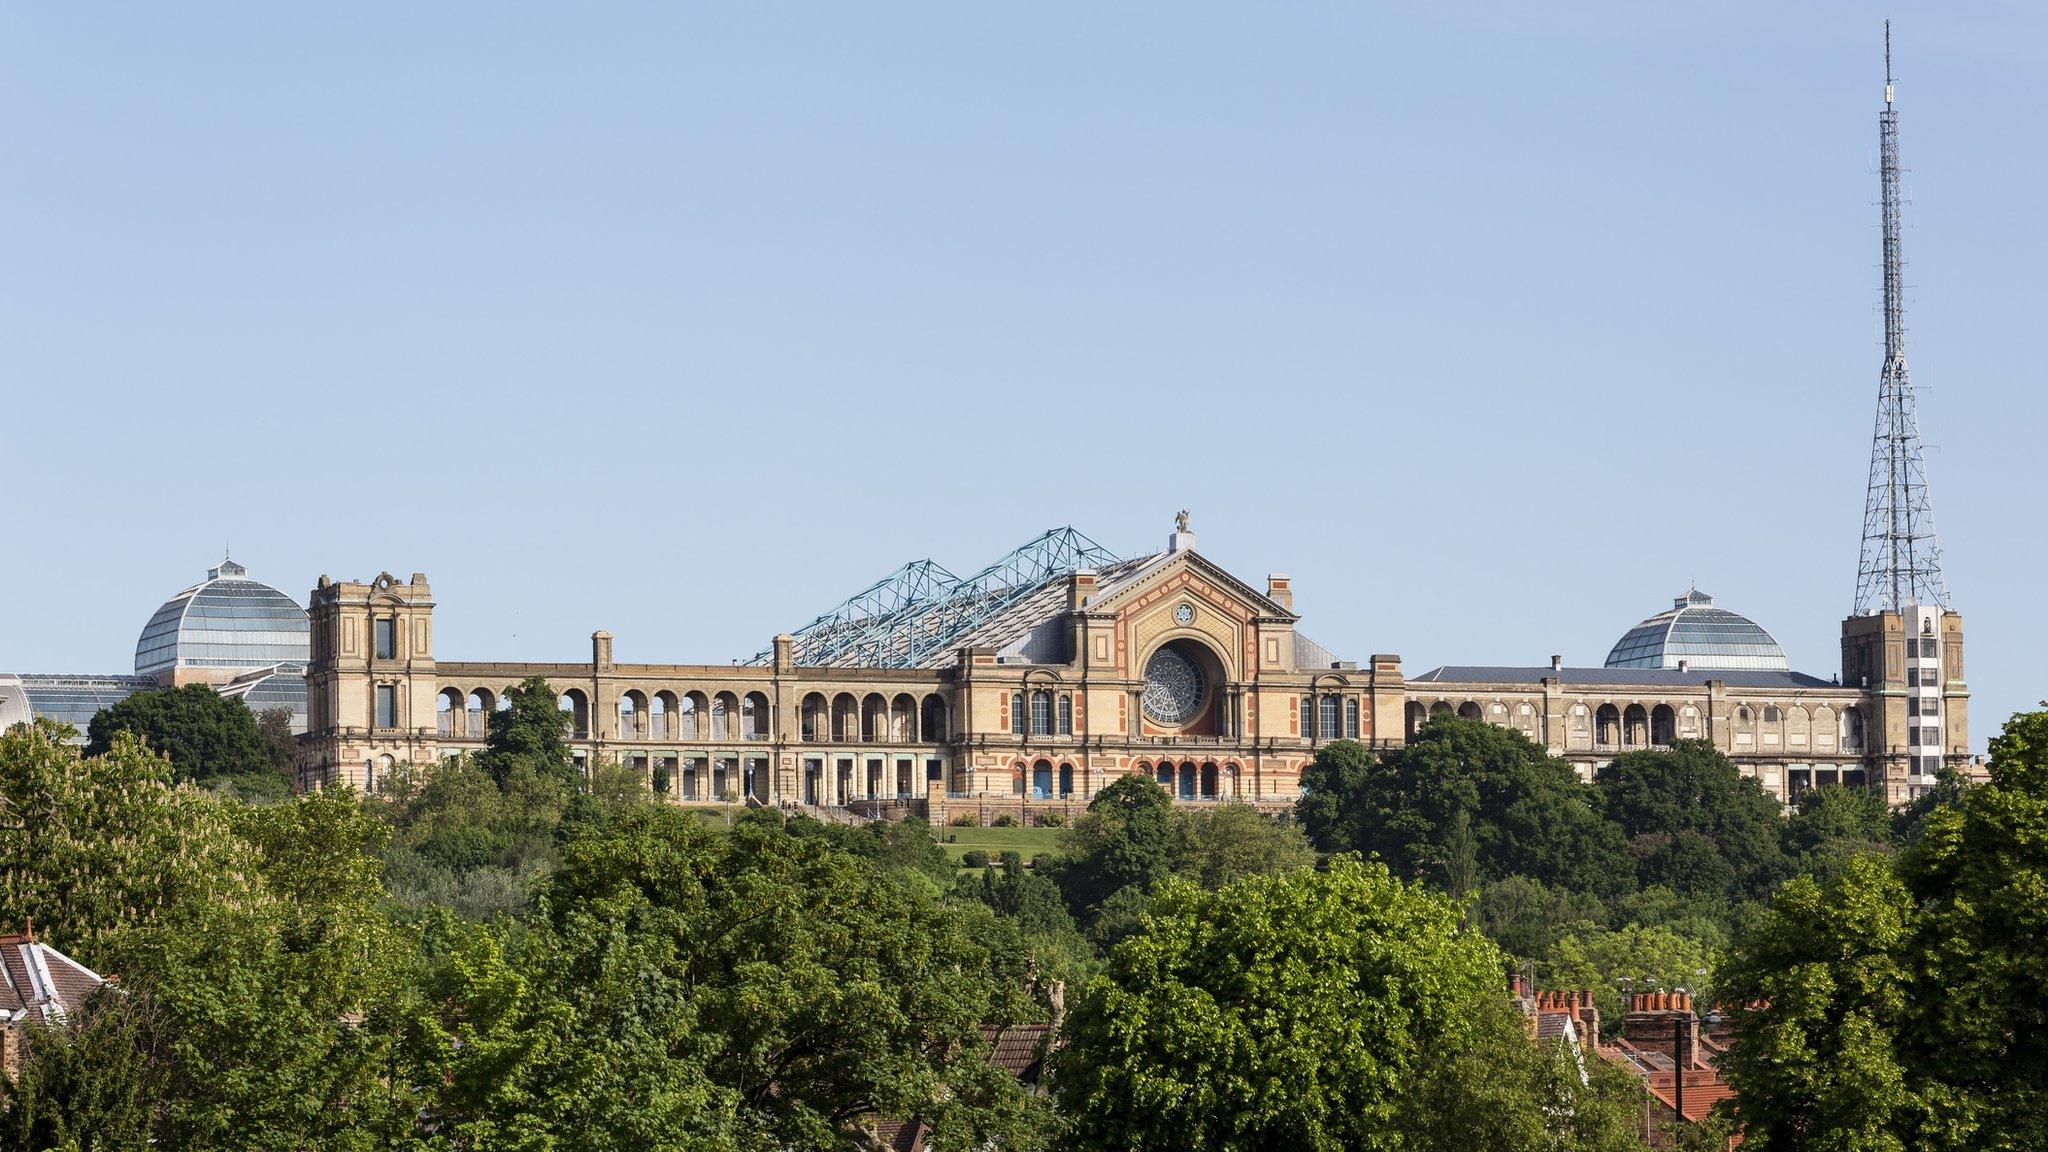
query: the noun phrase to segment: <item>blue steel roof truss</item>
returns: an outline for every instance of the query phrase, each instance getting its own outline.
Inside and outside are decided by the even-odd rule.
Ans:
[[[795,663],[800,667],[913,668],[979,628],[1050,579],[1086,567],[1104,567],[1119,559],[1070,526],[1049,530],[971,576],[960,579],[930,559],[909,563],[793,632]],[[772,662],[772,649],[756,654],[749,663],[759,665]]]

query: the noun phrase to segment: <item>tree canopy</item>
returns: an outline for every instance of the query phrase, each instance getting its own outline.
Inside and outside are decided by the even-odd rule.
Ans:
[[[1625,752],[1600,769],[1594,778],[1606,815],[1626,839],[1640,886],[1662,885],[1684,895],[1703,895],[1735,900],[1761,897],[1794,871],[1782,848],[1783,820],[1779,803],[1753,779],[1745,776],[1708,740],[1678,740],[1667,749]]]
[[[1765,915],[1738,936],[1720,976],[1724,997],[1736,1004],[1736,1041],[1726,1065],[1750,1148],[2017,1149],[2048,1146],[2048,843],[2048,712],[2017,715],[1990,744],[1989,783],[1958,790],[1924,813],[1916,842],[1895,856],[1854,855],[1823,877],[1800,876],[1781,887]]]
[[[1322,749],[1304,775],[1305,796],[1297,810],[1310,840],[1323,851],[1368,851],[1379,855],[1401,878],[1429,880],[1460,896],[1486,881],[1519,875],[1576,891],[1610,894],[1633,885],[1622,837],[1602,816],[1598,796],[1585,787],[1570,768],[1512,729],[1451,716],[1440,716],[1423,725],[1404,747],[1372,756],[1354,743],[1340,740]]]
[[[260,728],[258,719],[240,697],[224,696],[202,683],[177,687],[145,690],[132,695],[96,713],[88,726],[87,756],[101,756],[110,751],[118,734],[129,733],[169,759],[176,778],[201,782],[238,781],[260,793],[273,796],[288,790],[291,782],[290,748]]]
[[[1163,882],[1147,909],[1142,930],[1118,943],[1075,1014],[1056,1065],[1056,1091],[1078,1147],[1109,1149],[1451,1149],[1480,1136],[1493,1148],[1627,1147],[1627,1123],[1529,1043],[1506,1008],[1499,953],[1484,938],[1463,926],[1453,902],[1398,881],[1382,865],[1340,856],[1325,871],[1299,870],[1241,878],[1212,893],[1177,877]],[[1580,1142],[1575,1137],[1598,1131],[1607,1143]]]

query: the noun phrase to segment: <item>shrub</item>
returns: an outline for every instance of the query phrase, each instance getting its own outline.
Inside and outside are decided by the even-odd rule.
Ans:
[[[1053,858],[1051,853],[1037,853],[1030,859],[1028,866],[1034,870],[1043,870],[1049,866]]]
[[[1000,860],[1005,869],[1022,867],[1022,858],[1019,852],[1012,850],[1004,850],[1000,856]]]
[[[1048,811],[1040,814],[1038,823],[1040,827],[1055,828],[1064,827],[1067,823],[1067,816],[1061,811]]]
[[[949,822],[953,827],[974,827],[979,826],[979,819],[977,815],[972,813],[961,813],[952,817]]]
[[[1014,816],[1006,813],[997,816],[990,824],[994,827],[1018,827],[1018,819]]]
[[[989,863],[989,856],[985,850],[977,849],[970,849],[963,854],[961,863],[963,867],[974,868],[986,868]]]

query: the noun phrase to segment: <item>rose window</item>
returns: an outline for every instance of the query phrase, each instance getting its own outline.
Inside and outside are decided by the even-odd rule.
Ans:
[[[1142,705],[1145,715],[1156,723],[1174,726],[1185,724],[1198,714],[1204,697],[1204,676],[1199,665],[1172,647],[1165,647],[1154,653],[1145,667]]]

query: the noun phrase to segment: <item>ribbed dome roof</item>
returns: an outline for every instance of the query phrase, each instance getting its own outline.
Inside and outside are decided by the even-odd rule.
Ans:
[[[219,567],[209,570],[207,580],[179,593],[157,610],[139,636],[134,667],[139,676],[177,667],[258,668],[284,663],[304,664],[310,656],[309,624],[303,607],[272,586],[247,578],[247,569],[227,559]]]
[[[1789,663],[1779,644],[1763,627],[1737,613],[1713,606],[1712,597],[1695,589],[1675,599],[1673,608],[1649,618],[1631,629],[1611,650],[1604,664],[1611,668],[1678,668],[1681,662],[1693,669],[1789,670]]]

